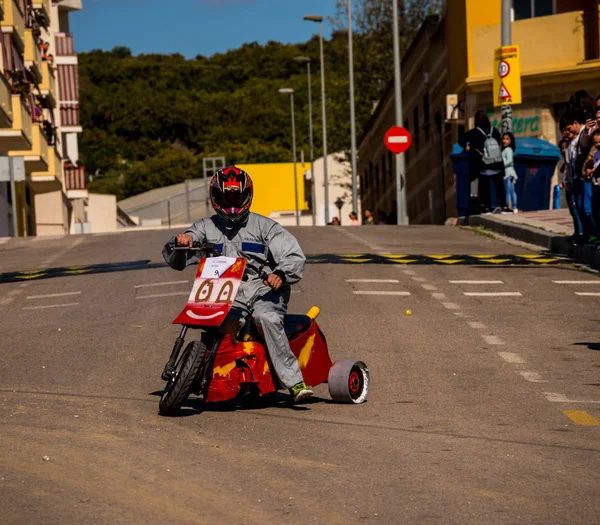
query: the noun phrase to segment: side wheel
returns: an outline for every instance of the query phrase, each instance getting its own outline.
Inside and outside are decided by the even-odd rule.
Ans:
[[[159,404],[159,415],[172,416],[176,415],[183,403],[193,390],[194,384],[203,366],[206,355],[206,347],[201,341],[194,341],[189,343],[180,357],[176,365],[174,373],[167,383]]]
[[[364,362],[358,361],[345,360],[343,361],[336,361],[329,371],[328,382],[329,394],[335,402],[345,403],[360,404],[366,401],[370,380],[369,370]]]

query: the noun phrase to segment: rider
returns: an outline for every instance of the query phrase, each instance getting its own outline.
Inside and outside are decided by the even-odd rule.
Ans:
[[[297,283],[303,276],[305,257],[296,239],[277,222],[249,211],[253,196],[253,182],[245,171],[233,166],[220,169],[210,180],[210,198],[217,215],[199,220],[183,233],[172,238],[163,248],[163,256],[169,265],[175,269],[182,270],[188,265],[198,263],[198,256],[192,252],[174,251],[175,246],[192,246],[194,242],[214,244],[225,257],[245,257],[250,263],[232,309],[221,327],[222,331],[231,335],[235,341],[249,314],[264,339],[276,374],[281,384],[290,390],[295,402],[301,402],[314,394],[306,387],[297,361],[291,350],[284,328],[283,323],[291,293],[290,285]],[[268,276],[265,280],[261,279],[262,269]]]

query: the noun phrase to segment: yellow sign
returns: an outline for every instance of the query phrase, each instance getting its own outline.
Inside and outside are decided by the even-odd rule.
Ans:
[[[506,105],[522,104],[520,60],[520,49],[518,45],[511,45],[502,47],[495,50],[494,55],[493,79],[494,103],[495,107]]]

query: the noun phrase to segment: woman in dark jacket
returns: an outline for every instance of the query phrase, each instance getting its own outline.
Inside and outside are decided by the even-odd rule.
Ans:
[[[463,137],[459,138],[459,145],[467,150],[469,154],[469,167],[471,180],[477,179],[479,184],[479,198],[483,213],[489,212],[491,207],[491,200],[490,183],[493,183],[495,188],[497,197],[501,208],[506,208],[506,204],[505,191],[503,179],[504,173],[504,166],[502,160],[496,163],[486,165],[483,161],[484,144],[491,130],[492,136],[498,143],[498,146],[501,151],[501,138],[500,133],[496,128],[492,128],[490,121],[486,114],[483,110],[478,110],[475,115],[475,123],[474,128],[468,131]]]

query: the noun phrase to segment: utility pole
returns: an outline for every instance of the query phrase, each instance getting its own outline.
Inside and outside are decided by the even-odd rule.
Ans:
[[[513,0],[502,0],[501,41],[501,47],[512,45],[512,8]],[[511,105],[503,105],[501,108],[501,132],[503,133],[512,131],[513,111]]]
[[[402,90],[401,81],[401,65],[399,35],[399,17],[398,0],[393,0],[393,37],[394,59],[395,100],[395,111],[396,125],[402,127],[403,123]],[[405,185],[405,158],[404,153],[396,154],[396,188],[397,210],[397,221],[399,225],[408,225],[407,207]]]
[[[14,157],[8,157],[8,162],[10,182],[11,200],[12,221],[13,225],[13,237],[19,237],[18,228],[17,203],[16,188],[14,172]]]
[[[351,134],[351,153],[352,185],[352,211],[358,215],[358,201],[357,178],[357,158],[355,108],[354,83],[353,52],[352,10],[351,5],[353,0],[348,0],[347,6],[348,18],[349,59],[349,73],[350,95],[350,112]]]

